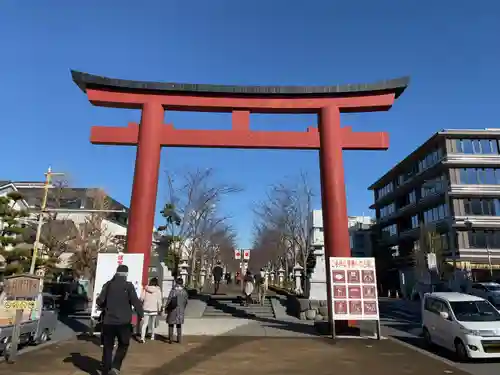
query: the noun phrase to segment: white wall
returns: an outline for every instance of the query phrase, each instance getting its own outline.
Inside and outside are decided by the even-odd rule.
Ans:
[[[371,256],[371,239],[368,231],[362,231],[358,230],[358,227],[365,227],[373,225],[373,219],[368,216],[348,216],[348,229],[350,233],[351,253],[357,256]],[[324,245],[324,234],[322,210],[314,210],[310,213],[308,226],[309,226],[311,246],[315,248],[322,248]],[[356,234],[364,236],[363,246],[362,249],[354,249],[353,246],[354,241],[353,240]]]

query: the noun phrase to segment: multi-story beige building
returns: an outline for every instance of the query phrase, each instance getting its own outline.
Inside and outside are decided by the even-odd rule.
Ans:
[[[424,230],[438,240],[440,251],[446,261],[457,269],[471,270],[475,279],[498,278],[500,266],[500,129],[463,130],[444,130],[437,133],[374,183],[369,189],[374,190],[374,203],[372,207],[376,210],[377,225],[374,227],[376,256],[385,259],[382,263],[386,266],[385,272],[414,267],[415,251],[419,249],[421,232]]]

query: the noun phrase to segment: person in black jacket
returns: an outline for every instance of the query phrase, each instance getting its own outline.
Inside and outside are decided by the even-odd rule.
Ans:
[[[217,263],[215,267],[213,268],[212,272],[214,279],[214,294],[217,294],[219,289],[221,280],[222,280],[223,274],[223,269],[220,261],[217,261]]]
[[[144,312],[140,301],[132,283],[127,281],[128,269],[127,265],[119,265],[113,278],[104,285],[97,299],[96,304],[103,312],[102,332],[103,352],[103,356],[102,360],[103,366],[103,375],[112,375],[119,374],[124,359],[127,353],[132,333],[132,306],[134,309],[139,319],[142,319]],[[116,339],[118,342],[118,346],[113,359],[113,348]]]

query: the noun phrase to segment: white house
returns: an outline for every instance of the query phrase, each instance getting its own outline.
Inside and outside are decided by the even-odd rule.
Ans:
[[[102,240],[108,242],[110,247],[117,246],[118,239],[125,238],[127,231],[128,208],[110,197],[105,195],[106,203],[105,208],[96,204],[96,200],[98,189],[88,188],[71,188],[50,186],[47,202],[47,210],[55,216],[55,221],[59,224],[49,230],[54,230],[53,236],[68,236],[65,232],[81,228],[92,215],[100,211],[101,222]],[[15,208],[27,210],[32,213],[25,221],[34,235],[38,223],[36,212],[39,212],[44,197],[44,182],[34,182],[0,181],[0,196],[4,196],[13,191],[18,191],[24,198],[17,202]],[[69,260],[73,252],[66,252],[61,255],[58,267],[63,268],[69,268]],[[42,233],[48,229],[42,226]]]

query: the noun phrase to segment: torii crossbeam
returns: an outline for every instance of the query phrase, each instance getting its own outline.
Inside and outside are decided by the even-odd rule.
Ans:
[[[161,146],[188,147],[242,148],[265,149],[318,149],[320,154],[320,164],[325,251],[327,263],[330,256],[349,257],[350,253],[342,150],[386,150],[389,144],[387,132],[353,132],[350,127],[341,127],[339,114],[347,112],[383,111],[390,109],[394,101],[406,88],[409,81],[407,77],[370,84],[304,87],[292,86],[224,86],[133,81],[108,78],[72,71],[73,80],[86,94],[93,105],[119,108],[142,109],[141,124],[132,123],[125,127],[94,126],[91,131],[91,142],[96,144],[137,146],[137,151],[128,230],[127,248],[130,253],[144,253],[143,283],[147,281],[158,184]],[[232,112],[232,130],[183,130],[164,124],[164,110],[215,112]],[[304,132],[250,131],[250,113],[318,113],[318,128],[310,127]],[[331,303],[331,285],[328,286],[329,307]]]

